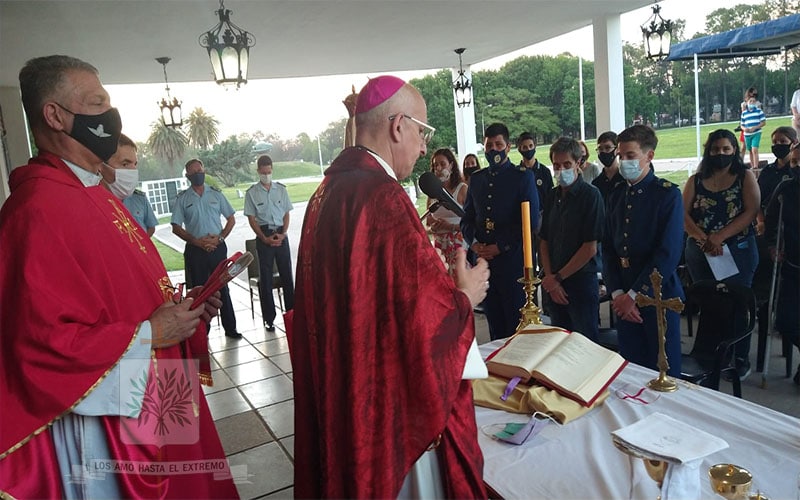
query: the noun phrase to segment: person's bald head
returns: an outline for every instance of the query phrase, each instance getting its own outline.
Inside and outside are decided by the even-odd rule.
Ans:
[[[361,100],[367,91],[366,101],[360,100],[356,111],[356,143],[373,151],[389,163],[399,180],[409,176],[417,159],[426,154],[427,150],[423,136],[426,131],[425,127],[414,120],[427,124],[427,109],[424,99],[417,89],[406,83],[390,81],[392,85],[399,86],[389,97],[376,105],[376,99],[369,100],[370,86],[381,85],[371,80],[358,96]],[[362,111],[366,106],[370,109]],[[362,105],[367,101],[369,105]]]

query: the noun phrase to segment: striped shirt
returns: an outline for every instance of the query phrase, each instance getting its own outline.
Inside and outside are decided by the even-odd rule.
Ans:
[[[756,107],[754,110],[746,110],[742,112],[740,122],[742,128],[749,128],[758,126],[762,122],[766,120],[766,116],[762,110]],[[759,130],[751,132],[744,132],[745,137],[746,136],[754,135],[761,132],[760,128]]]

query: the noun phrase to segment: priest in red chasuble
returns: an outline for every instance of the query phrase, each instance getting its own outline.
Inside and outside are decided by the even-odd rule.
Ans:
[[[308,203],[299,249],[294,326],[290,342],[295,394],[295,493],[298,498],[407,498],[413,497],[486,498],[482,477],[483,459],[478,444],[470,381],[464,379],[465,360],[475,335],[472,309],[485,295],[489,273],[485,260],[469,270],[462,252],[452,279],[428,238],[411,201],[398,181],[409,176],[416,160],[426,154],[426,144],[435,129],[428,125],[425,101],[416,89],[391,75],[371,79],[358,95],[356,110],[356,146],[345,149],[325,172],[325,178]]]
[[[155,247],[120,201],[100,183],[99,167],[115,153],[122,123],[93,66],[68,56],[49,56],[30,60],[20,72],[20,89],[25,110],[39,154],[10,174],[11,195],[0,211],[0,467],[0,492],[15,498],[227,498],[238,496],[199,381],[207,376],[207,344],[204,322],[220,305],[217,297],[209,305],[191,310],[192,298],[176,305],[172,286]]]

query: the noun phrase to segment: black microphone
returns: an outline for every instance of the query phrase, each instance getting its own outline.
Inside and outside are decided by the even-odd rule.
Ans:
[[[420,176],[419,183],[420,188],[427,196],[436,200],[444,207],[451,211],[459,217],[464,217],[464,212],[462,208],[445,189],[440,180],[431,172],[425,172]]]

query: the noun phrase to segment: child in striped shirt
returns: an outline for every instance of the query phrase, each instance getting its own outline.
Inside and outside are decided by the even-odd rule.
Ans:
[[[762,133],[761,130],[765,125],[766,119],[765,115],[758,105],[756,98],[751,96],[747,101],[747,109],[742,112],[740,123],[744,135],[745,143],[745,149],[749,152],[750,158],[750,164],[752,169],[757,169],[759,165],[759,155],[758,150]]]

